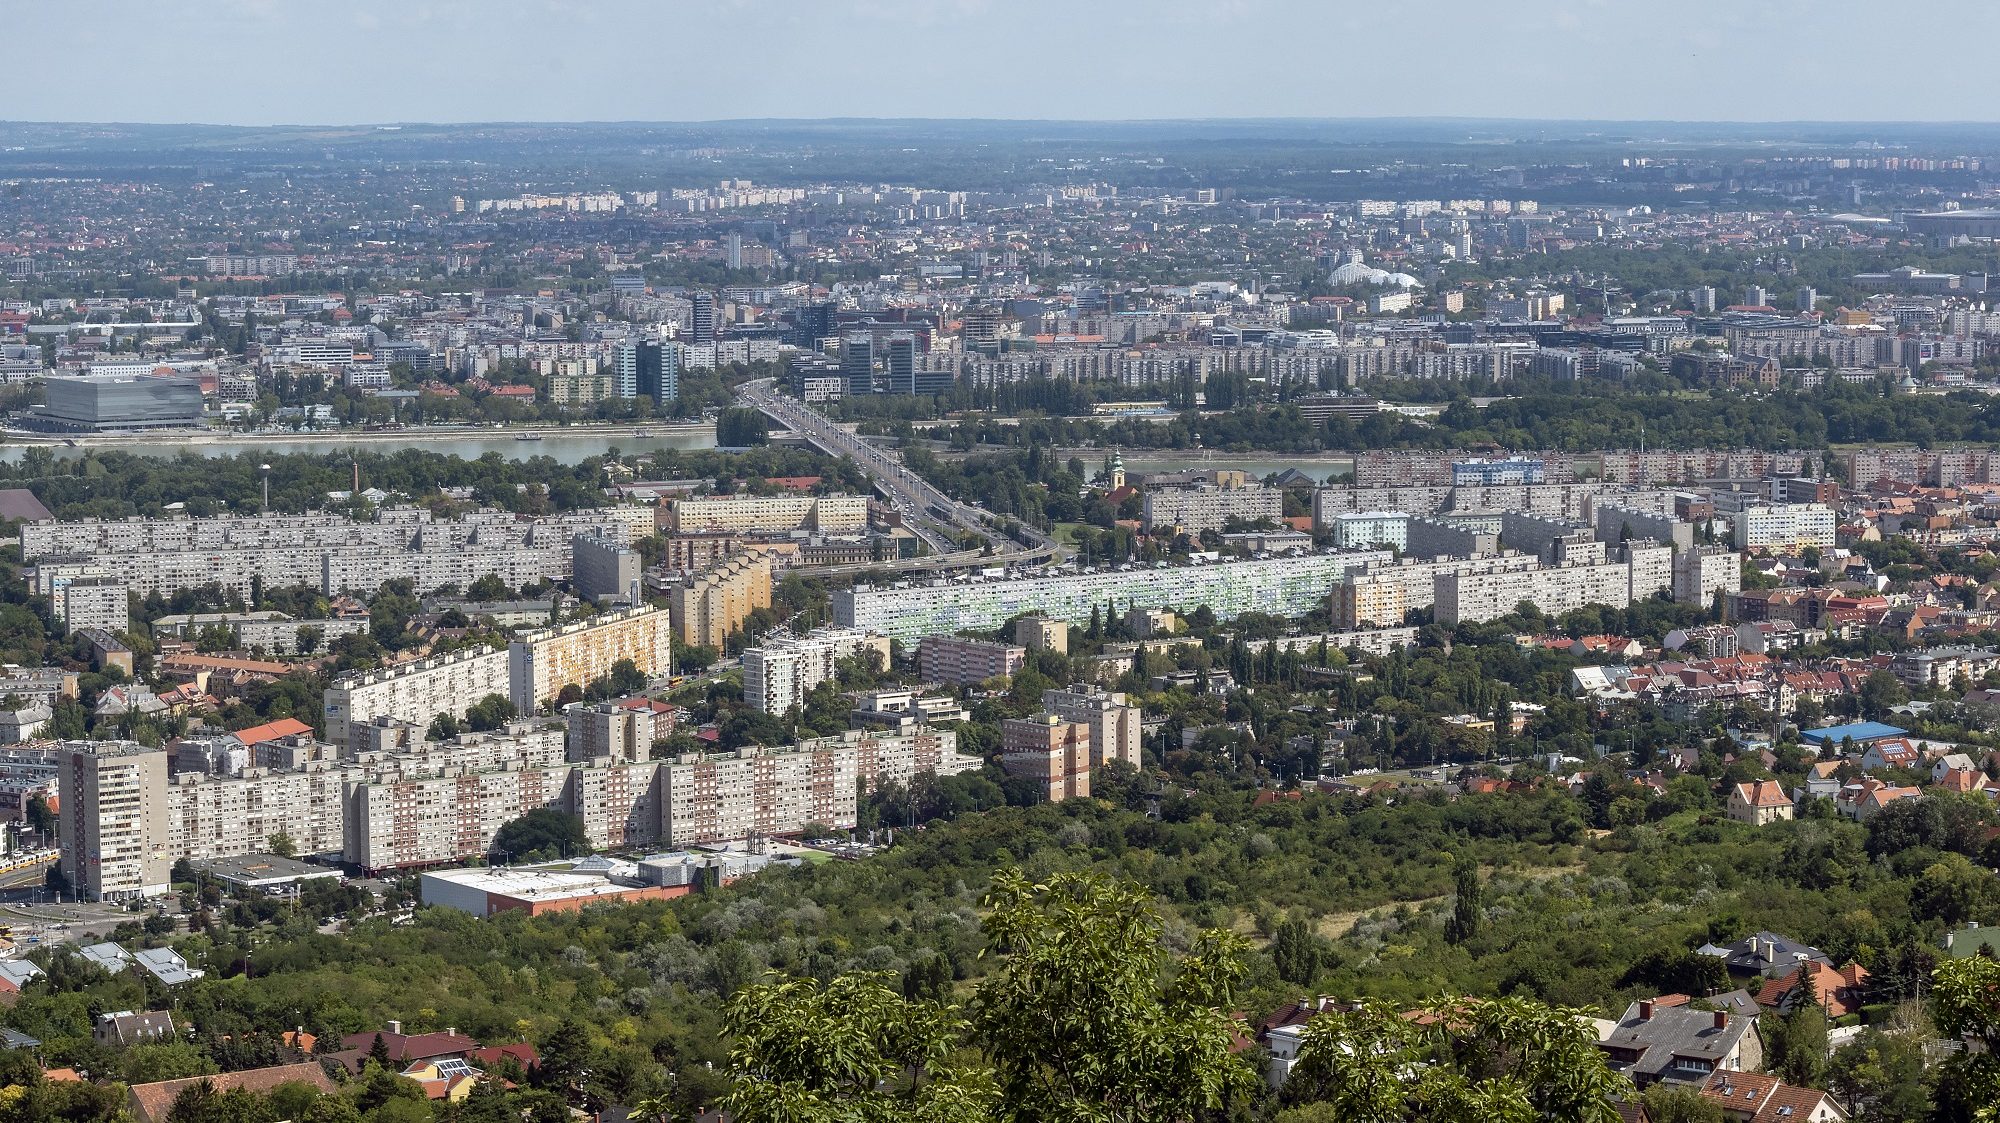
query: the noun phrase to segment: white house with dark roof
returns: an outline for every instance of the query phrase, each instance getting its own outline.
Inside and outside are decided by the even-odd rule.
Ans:
[[[1602,1028],[1599,1044],[1611,1068],[1624,1074],[1640,1088],[1661,1082],[1700,1088],[1718,1071],[1755,1071],[1763,1062],[1762,1044],[1755,1018],[1734,1015],[1722,1010],[1697,1010],[1682,1006],[1664,1006],[1650,999],[1631,1003],[1617,1022]]]

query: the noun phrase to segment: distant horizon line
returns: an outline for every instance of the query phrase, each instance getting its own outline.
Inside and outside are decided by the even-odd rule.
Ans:
[[[415,127],[544,126],[592,127],[753,125],[758,124],[936,124],[1075,125],[1386,124],[1403,123],[1520,126],[1724,126],[1732,128],[1781,127],[1926,127],[2000,128],[2000,120],[1942,118],[1802,118],[1529,117],[1399,114],[1327,116],[1290,115],[1119,117],[1087,117],[985,116],[949,117],[841,115],[829,116],[757,116],[677,119],[672,118],[566,119],[499,118],[451,120],[416,119],[336,122],[281,122],[246,124],[218,121],[153,121],[102,119],[0,119],[0,126],[40,126],[259,129],[394,129]]]

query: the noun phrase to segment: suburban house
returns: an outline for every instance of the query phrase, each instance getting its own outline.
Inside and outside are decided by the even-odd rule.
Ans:
[[[1698,953],[1722,959],[1729,974],[1736,978],[1773,977],[1794,972],[1801,960],[1831,965],[1831,958],[1820,950],[1768,931],[1761,931],[1725,947],[1709,944],[1697,949]]]
[[[1703,1097],[1716,1104],[1732,1123],[1843,1123],[1849,1116],[1825,1091],[1786,1084],[1776,1077],[1764,1074],[1727,1071],[1714,1074],[1702,1089]]]
[[[1858,963],[1836,970],[1827,963],[1807,960],[1790,974],[1769,978],[1757,994],[1757,1002],[1762,1008],[1788,1012],[1803,998],[1802,982],[1810,975],[1814,990],[1829,1019],[1837,1019],[1860,1011],[1870,973]]]
[[[1922,791],[1916,787],[1894,785],[1872,778],[1868,778],[1844,786],[1836,799],[1836,808],[1843,816],[1864,823],[1890,803],[1899,799],[1920,798]]]
[[[1732,820],[1756,826],[1793,818],[1795,811],[1793,802],[1776,780],[1764,780],[1751,783],[1740,783],[1733,786],[1727,801],[1727,814]]]
[[[1872,742],[1865,747],[1861,755],[1859,766],[1863,772],[1872,772],[1887,768],[1915,769],[1923,766],[1923,753],[1905,738],[1889,738]]]
[[[92,1036],[96,1042],[107,1045],[122,1046],[176,1039],[177,1033],[171,1014],[166,1011],[152,1011],[136,1013],[129,1010],[98,1015],[93,1025]]]
[[[1662,1006],[1652,999],[1631,1003],[1617,1022],[1605,1027],[1598,1042],[1611,1068],[1626,1075],[1640,1088],[1659,1082],[1701,1087],[1717,1072],[1737,1072],[1758,1069],[1763,1061],[1762,1044],[1755,1019],[1720,1011],[1696,1010],[1681,1006]]]
[[[285,1084],[304,1084],[324,1095],[335,1095],[338,1089],[318,1062],[308,1061],[297,1063],[134,1085],[128,1089],[127,1108],[137,1123],[165,1123],[181,1093],[191,1086],[206,1082],[219,1094],[239,1089],[264,1095]]]
[[[1931,770],[1931,778],[1934,783],[1942,783],[1950,773],[1958,771],[1976,771],[1979,767],[1970,755],[1963,753],[1947,753],[1938,757],[1933,763]]]

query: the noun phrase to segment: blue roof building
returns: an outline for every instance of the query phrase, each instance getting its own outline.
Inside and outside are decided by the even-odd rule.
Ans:
[[[1907,730],[1878,722],[1865,721],[1851,724],[1802,731],[1801,736],[1805,742],[1815,745],[1838,744],[1844,741],[1851,741],[1856,747],[1863,747],[1874,742],[1901,737],[1907,734]]]

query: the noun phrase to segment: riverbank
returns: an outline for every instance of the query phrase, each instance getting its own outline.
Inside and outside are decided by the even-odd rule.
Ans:
[[[0,444],[84,448],[118,448],[122,446],[164,444],[281,446],[287,444],[409,444],[517,439],[524,444],[553,437],[596,438],[624,435],[643,440],[641,429],[650,436],[714,432],[714,422],[696,422],[510,426],[504,427],[416,427],[372,430],[352,429],[239,431],[229,430],[176,430],[107,434],[59,434],[12,431],[0,433]]]

